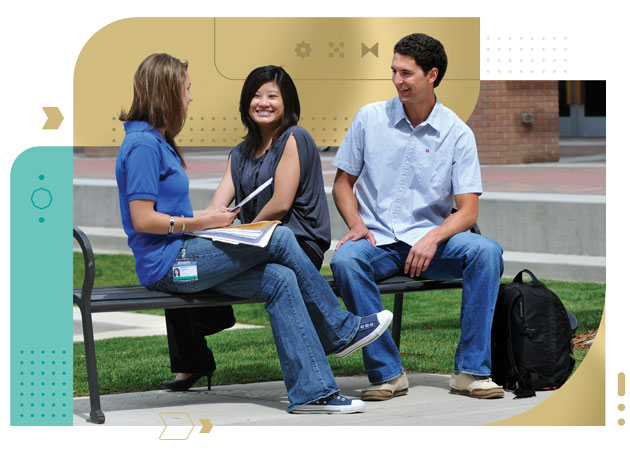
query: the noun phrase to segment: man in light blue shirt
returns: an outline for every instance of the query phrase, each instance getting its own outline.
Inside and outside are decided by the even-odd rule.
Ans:
[[[392,63],[392,79],[398,94],[397,98],[364,106],[357,114],[334,159],[338,169],[333,189],[333,195],[338,209],[349,228],[348,233],[339,240],[331,266],[343,300],[352,313],[364,315],[382,310],[380,294],[374,282],[400,273],[442,280],[462,278],[464,284],[461,313],[461,337],[455,354],[454,373],[450,379],[451,392],[479,398],[504,397],[503,389],[491,380],[491,327],[500,279],[503,270],[502,249],[495,241],[483,236],[467,232],[477,221],[478,197],[482,192],[481,176],[474,135],[468,126],[438,101],[434,92],[446,72],[447,58],[442,43],[429,36],[417,33],[404,37],[395,45]],[[398,349],[388,332],[378,341],[363,349],[364,364],[372,386],[362,391],[363,400],[385,400],[407,393],[408,384]],[[450,214],[454,202],[458,211]]]

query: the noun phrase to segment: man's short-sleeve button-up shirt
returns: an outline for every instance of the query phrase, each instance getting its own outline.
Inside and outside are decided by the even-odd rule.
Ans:
[[[412,246],[432,229],[438,227],[450,213],[455,195],[469,193],[482,193],[481,175],[473,131],[452,111],[437,101],[427,120],[413,128],[399,99],[395,98],[387,101],[368,104],[359,110],[333,161],[334,165],[345,172],[359,177],[355,186],[355,193],[359,207],[359,212],[367,227],[374,235],[378,245],[384,245],[400,240]]]

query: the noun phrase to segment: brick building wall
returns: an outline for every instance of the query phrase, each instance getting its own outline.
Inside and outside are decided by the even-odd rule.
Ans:
[[[557,161],[559,157],[558,102],[558,81],[482,81],[477,105],[467,123],[471,127],[475,134],[481,164],[510,164]],[[533,123],[522,123],[522,113],[533,113]]]

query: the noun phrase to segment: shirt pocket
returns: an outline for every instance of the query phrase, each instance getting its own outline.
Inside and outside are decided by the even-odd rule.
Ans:
[[[435,181],[443,179],[445,176],[450,175],[450,171],[448,167],[448,160],[446,152],[436,151],[423,147],[417,153],[416,175],[427,181]]]
[[[452,167],[448,152],[444,152],[436,151],[431,161],[429,180],[430,178],[430,184],[429,188],[437,200],[438,199],[445,199],[452,190],[451,185],[451,181]]]
[[[431,178],[434,183],[442,183],[448,180],[450,184],[452,166],[451,168],[451,160],[447,151],[441,150],[433,152],[431,164]]]

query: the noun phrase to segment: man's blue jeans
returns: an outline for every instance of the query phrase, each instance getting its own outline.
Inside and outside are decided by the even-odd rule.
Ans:
[[[461,336],[455,355],[454,371],[480,375],[491,375],[491,328],[500,279],[503,269],[502,249],[495,241],[480,235],[467,232],[457,234],[439,245],[435,255],[427,270],[422,273],[423,278],[438,280],[464,279],[461,309]],[[359,315],[368,315],[382,310],[381,296],[375,282],[396,275],[403,274],[405,262],[411,247],[402,241],[374,248],[366,238],[356,241],[347,241],[337,251],[331,263],[331,267],[342,298],[349,310]],[[371,383],[381,383],[395,378],[402,373],[403,369],[399,352],[390,333],[386,332],[380,339],[363,348],[364,365]]]
[[[342,309],[335,295],[327,283],[301,249],[291,231],[279,225],[275,230],[270,242],[265,248],[242,245],[233,245],[202,238],[186,238],[183,245],[187,257],[197,262],[198,280],[190,283],[173,283],[172,270],[152,288],[169,292],[193,293],[208,289],[234,296],[267,300],[265,307],[268,312],[288,394],[289,403],[288,412],[300,406],[339,392],[326,355],[341,349],[352,340],[358,330],[360,318]]]

